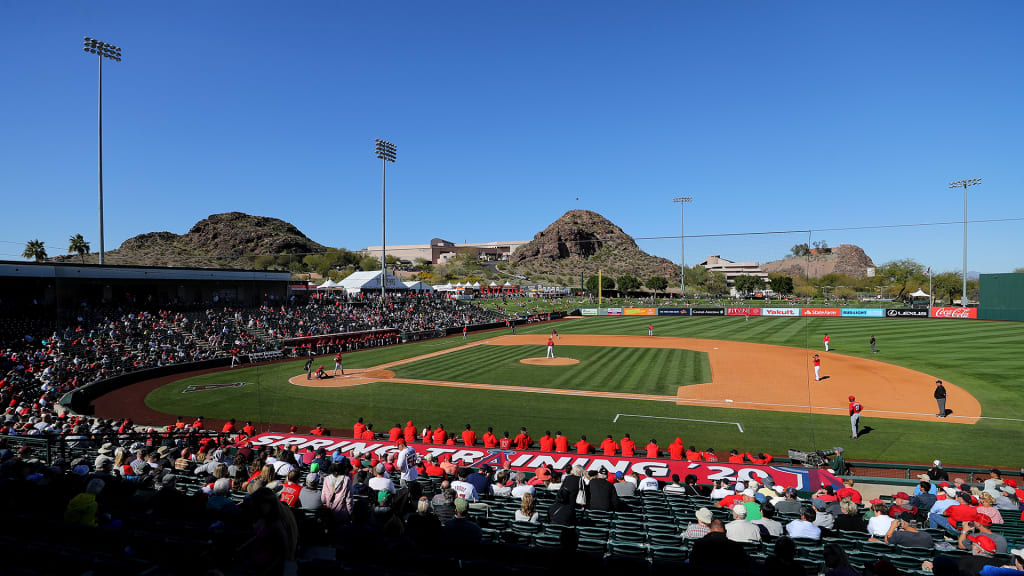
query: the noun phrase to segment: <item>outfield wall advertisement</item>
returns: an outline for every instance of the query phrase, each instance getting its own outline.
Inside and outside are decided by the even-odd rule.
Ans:
[[[823,317],[864,318],[921,318],[978,319],[978,309],[973,308],[948,307],[891,309],[871,308],[777,308],[737,307],[732,308],[584,308],[579,311],[584,316],[718,316]]]
[[[799,317],[801,314],[801,308],[763,308],[761,316],[788,317]]]
[[[841,317],[885,317],[885,310],[881,309],[858,308],[848,309],[841,309]]]
[[[657,308],[624,308],[622,313],[626,316],[652,316],[657,315]]]
[[[657,308],[657,315],[662,316],[690,316],[690,308]]]
[[[760,480],[770,477],[775,484],[805,490],[817,489],[824,483],[840,488],[841,482],[826,470],[740,464],[694,462],[661,459],[609,456],[592,454],[584,455],[512,450],[488,449],[482,447],[446,446],[414,443],[410,445],[420,457],[431,455],[437,457],[448,456],[456,465],[476,468],[488,465],[498,470],[508,464],[513,471],[532,471],[542,466],[549,466],[559,471],[577,465],[583,466],[587,471],[605,469],[612,473],[619,472],[628,473],[634,471],[641,475],[667,481],[676,473],[682,478],[689,474],[696,475],[699,483],[710,483],[716,480],[745,481],[754,476]],[[383,441],[370,441],[283,433],[279,434],[259,434],[250,439],[252,447],[293,447],[297,450],[315,450],[322,448],[329,454],[336,450],[347,456],[373,452],[383,459],[397,448],[395,443]]]
[[[758,308],[743,307],[741,308],[726,308],[726,316],[760,316],[762,309]]]

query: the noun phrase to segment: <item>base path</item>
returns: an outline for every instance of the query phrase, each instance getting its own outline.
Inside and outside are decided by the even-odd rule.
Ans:
[[[938,421],[933,393],[935,376],[871,359],[820,352],[822,381],[815,381],[812,363],[813,351],[790,347],[740,342],[666,337],[606,335],[561,335],[555,348],[571,346],[683,349],[708,353],[713,382],[679,387],[676,396],[574,390],[396,378],[388,368],[481,345],[537,346],[539,351],[546,349],[547,335],[507,335],[389,363],[325,380],[306,380],[305,374],[292,377],[289,382],[298,386],[345,387],[377,382],[387,382],[533,393],[669,402],[684,405],[841,415],[848,415],[848,396],[854,395],[864,407],[863,416],[868,417],[926,421]],[[947,407],[954,411],[945,421],[950,423],[975,424],[981,416],[981,404],[967,391],[949,382],[944,382],[947,392]],[[540,358],[523,359],[524,364],[563,365],[568,358]]]

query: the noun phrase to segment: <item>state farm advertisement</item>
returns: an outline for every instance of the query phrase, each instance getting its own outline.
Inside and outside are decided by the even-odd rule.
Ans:
[[[761,316],[761,308],[726,308],[726,316]]]
[[[479,448],[471,448],[414,443],[410,445],[420,457],[449,455],[454,463],[460,466],[477,468],[486,465],[499,469],[508,464],[512,470],[532,471],[544,464],[560,470],[579,464],[589,471],[604,468],[612,473],[636,471],[640,475],[668,481],[674,473],[683,478],[688,474],[696,475],[699,483],[710,483],[716,480],[745,481],[753,477],[760,479],[770,478],[777,484],[802,490],[816,489],[824,483],[840,488],[841,482],[826,470],[740,464],[712,463],[597,455],[583,455]],[[357,440],[304,435],[267,433],[255,436],[249,440],[253,447],[293,447],[297,450],[316,450],[323,447],[328,454],[336,450],[346,455],[374,452],[383,459],[389,453],[397,449],[394,442]]]
[[[801,314],[801,308],[762,308],[761,316],[786,317],[799,317]]]
[[[931,317],[934,318],[959,319],[977,319],[977,308],[959,307],[933,307],[931,310]]]
[[[802,308],[802,315],[806,317],[841,317],[841,310],[838,308]]]

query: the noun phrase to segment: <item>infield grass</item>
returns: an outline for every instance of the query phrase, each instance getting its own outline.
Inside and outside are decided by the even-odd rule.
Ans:
[[[843,445],[849,459],[928,462],[937,457],[950,464],[998,465],[1015,468],[1024,464],[1024,459],[1014,447],[1024,444],[1024,421],[985,419],[974,425],[864,418],[862,425],[873,428],[856,441],[849,439],[849,419],[841,416],[681,406],[669,403],[448,388],[396,383],[376,383],[341,389],[306,388],[289,385],[287,379],[301,372],[302,360],[220,372],[171,383],[151,393],[145,400],[150,407],[174,415],[247,419],[310,426],[322,423],[340,435],[360,416],[375,424],[380,433],[399,421],[414,420],[418,425],[442,423],[455,432],[468,423],[480,432],[490,426],[498,433],[527,426],[534,437],[558,429],[574,440],[584,433],[592,440],[628,432],[640,443],[655,438],[664,445],[678,436],[699,448],[714,447],[720,454],[732,448],[783,454],[790,448],[805,450]],[[1024,419],[1024,390],[1019,379],[1024,372],[1024,324],[925,319],[795,318],[718,318],[598,317],[557,323],[558,333],[646,335],[646,325],[654,322],[656,335],[757,342],[821,350],[821,336],[828,331],[835,353],[862,356],[930,373],[966,388],[981,402],[984,417]],[[461,362],[439,362],[444,356],[393,368],[401,376],[444,380],[541,386],[557,377],[556,368],[519,366],[516,354],[541,355],[539,347],[482,346],[451,354]],[[367,367],[465,344],[460,335],[446,339],[346,354],[346,368]],[[250,386],[181,394],[186,385],[248,381]],[[735,426],[659,419],[614,416],[624,414],[739,422],[745,431],[741,435]],[[595,370],[574,384],[563,382],[556,387],[593,389],[603,370]],[[668,364],[656,366],[637,361],[635,370],[656,381]],[[519,333],[548,333],[552,325],[520,326]],[[629,379],[608,378],[604,384],[628,392]],[[867,341],[874,333],[880,353],[872,356]],[[500,331],[469,336],[472,342],[508,332]],[[519,368],[543,368],[541,380]],[[625,353],[642,354],[651,349],[622,349]],[[330,368],[329,357],[317,360]]]

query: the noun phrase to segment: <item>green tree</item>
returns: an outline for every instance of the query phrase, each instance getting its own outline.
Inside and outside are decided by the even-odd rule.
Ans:
[[[35,239],[26,243],[22,256],[28,259],[34,259],[37,263],[48,258],[47,254],[44,243],[45,242]]]
[[[84,255],[90,253],[90,244],[84,239],[83,235],[79,233],[74,235],[69,238],[69,242],[68,253],[77,253],[80,257],[82,263],[84,263]]]
[[[751,275],[739,275],[734,278],[734,286],[739,293],[744,294],[756,293],[764,289],[765,285],[764,281],[759,277]]]
[[[959,298],[962,293],[962,276],[960,272],[946,272],[932,276],[932,286],[933,296],[950,304],[955,298]]]
[[[588,278],[585,284],[586,290],[592,294],[597,296],[598,290],[598,276],[595,275]],[[613,290],[615,287],[615,280],[606,276],[602,276],[600,281],[601,287],[601,291],[605,292]]]
[[[810,252],[809,244],[805,243],[797,244],[792,247],[790,253],[791,251],[792,256],[799,257],[808,255]]]
[[[656,297],[658,292],[666,290],[668,286],[668,280],[661,276],[652,276],[645,281],[645,286],[649,289],[653,291]]]
[[[1024,267],[1018,267],[1020,268],[1015,268],[1013,271],[1013,273],[1024,273]]]
[[[787,275],[781,274],[771,274],[769,277],[771,289],[776,293],[785,295],[792,294],[794,289],[793,279]]]
[[[626,274],[617,278],[616,283],[620,292],[624,294],[637,291],[641,286],[641,282],[634,276]]]
[[[364,256],[359,262],[358,266],[360,270],[365,271],[369,271],[380,270],[381,268],[380,260],[372,256]]]
[[[710,271],[705,287],[708,293],[709,294],[717,296],[727,294],[728,290],[727,279],[723,272],[715,271]]]
[[[912,259],[902,259],[889,262],[882,265],[877,273],[884,278],[889,278],[892,288],[897,288],[896,297],[901,298],[906,291],[910,283],[914,281],[918,281],[924,277],[924,266]]]
[[[417,270],[422,271],[429,271],[431,267],[431,264],[430,260],[421,257],[417,257],[414,261],[414,265]]]
[[[260,255],[255,257],[253,261],[253,268],[260,270],[264,270],[269,268],[275,264],[276,258],[271,255]]]

